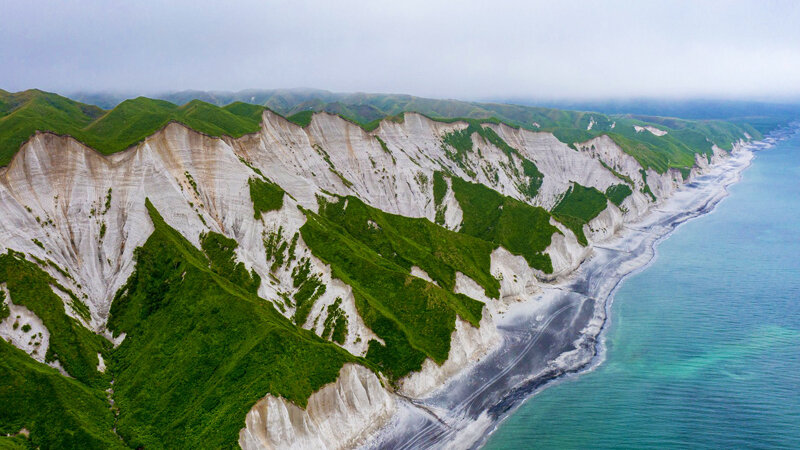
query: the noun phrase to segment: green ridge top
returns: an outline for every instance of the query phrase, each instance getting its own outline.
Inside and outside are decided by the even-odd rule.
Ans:
[[[104,111],[99,108],[74,101],[57,95],[34,90],[15,94],[0,93],[0,166],[7,165],[23,143],[27,141],[36,131],[47,131],[62,135],[69,135],[104,154],[110,154],[124,150],[148,137],[172,121],[179,122],[197,131],[213,136],[226,136],[237,137],[258,131],[261,121],[261,114],[266,108],[242,103],[235,103],[222,107],[196,100],[180,106],[164,101],[140,97],[122,102],[111,111]]]
[[[728,150],[747,133],[754,138],[762,137],[758,130],[747,124],[708,120],[694,121],[666,118],[648,117],[647,122],[626,116],[609,116],[602,114],[513,105],[422,99],[415,97],[365,94],[358,99],[362,104],[347,104],[336,101],[290,101],[262,106],[237,101],[223,107],[195,99],[181,106],[166,101],[140,97],[123,101],[109,111],[37,89],[12,94],[0,89],[0,166],[7,165],[18,150],[36,131],[47,131],[72,137],[105,154],[121,151],[143,140],[170,122],[175,121],[208,135],[237,137],[258,131],[263,111],[270,107],[284,113],[289,121],[303,127],[309,125],[314,112],[322,111],[337,115],[370,131],[375,130],[383,119],[401,123],[403,112],[416,112],[438,121],[467,121],[470,127],[464,137],[476,132],[505,151],[511,152],[491,130],[480,127],[480,123],[503,123],[512,127],[551,132],[561,141],[571,146],[601,135],[607,135],[644,167],[662,173],[671,168],[685,168],[693,166],[696,154],[710,154],[713,144]],[[666,135],[656,136],[647,131],[635,132],[636,126],[649,125],[665,129]]]

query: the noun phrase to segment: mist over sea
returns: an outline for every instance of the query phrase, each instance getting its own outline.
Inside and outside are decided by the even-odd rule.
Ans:
[[[535,448],[800,448],[800,133],[758,154],[739,182],[729,188],[730,195],[711,213],[682,225],[658,247],[656,261],[643,271],[626,279],[615,295],[606,337],[606,361],[592,372],[568,378],[532,397],[498,427],[486,444],[486,449]]]

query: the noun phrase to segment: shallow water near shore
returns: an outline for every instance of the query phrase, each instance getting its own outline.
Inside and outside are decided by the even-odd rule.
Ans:
[[[627,448],[660,447],[683,448],[800,448],[800,135],[796,135],[765,151],[758,152],[740,182],[728,188],[730,194],[713,212],[684,224],[657,247],[657,257],[648,268],[626,279],[616,291],[605,336],[605,361],[589,373],[568,377],[530,398],[499,426],[484,445],[488,449],[525,448]]]

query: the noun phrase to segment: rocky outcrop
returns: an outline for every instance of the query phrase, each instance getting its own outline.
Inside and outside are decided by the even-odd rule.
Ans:
[[[299,449],[338,449],[355,447],[387,422],[396,409],[394,397],[385,390],[375,374],[363,366],[347,364],[341,370],[337,381],[323,387],[309,398],[307,407],[303,409],[286,400],[268,395],[257,403],[248,413],[245,421],[246,425],[239,433],[239,445],[246,450],[286,448]]]
[[[542,275],[543,279],[549,281],[557,279],[561,277],[567,276],[580,265],[583,260],[591,253],[591,247],[581,245],[574,234],[563,225],[551,218],[550,223],[556,227],[560,232],[553,235],[551,239],[551,243],[546,250],[546,253],[550,255],[553,268],[553,273],[549,275]]]
[[[458,317],[456,319],[455,329],[451,337],[450,351],[447,360],[439,365],[429,358],[424,361],[421,370],[405,377],[398,382],[398,391],[405,396],[419,398],[424,396],[440,386],[450,378],[481,358],[497,346],[500,338],[491,316],[492,315],[485,311],[478,328]]]

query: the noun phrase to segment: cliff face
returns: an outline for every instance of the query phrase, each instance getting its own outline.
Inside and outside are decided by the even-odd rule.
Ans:
[[[305,410],[280,398],[269,395],[257,403],[247,415],[245,428],[240,432],[239,445],[246,450],[279,448],[314,449],[340,449],[354,446],[379,428],[393,413],[396,408],[394,397],[385,390],[378,379],[370,370],[358,365],[347,364],[343,367],[337,381],[324,387],[312,395]]]
[[[486,126],[517,152],[512,154],[474,133],[470,137],[473,150],[457,156],[442,140],[449,134],[468,128],[466,122],[439,123],[416,114],[406,114],[403,122],[383,121],[373,133],[331,114],[316,114],[305,129],[265,111],[260,132],[239,138],[210,138],[174,122],[131,149],[105,157],[70,138],[41,133],[35,135],[0,173],[0,249],[26,253],[42,261],[41,268],[84,301],[90,312],[88,318],[67,306],[67,313],[96,332],[104,333],[113,297],[136,268],[134,252],[154,230],[144,203],[147,197],[170,225],[199,248],[201,232],[214,231],[237,241],[236,257],[261,277],[260,296],[273,303],[289,319],[297,310],[279,299],[298,292],[292,278],[303,260],[326,288],[300,325],[322,336],[335,302],[350,321],[340,345],[357,356],[366,355],[370,340],[381,341],[359,316],[352,288],[333,274],[330,267],[311,253],[298,231],[308,219],[298,207],[317,212],[319,199],[351,195],[380,210],[398,215],[438,220],[434,188],[435,172],[447,173],[443,226],[457,231],[465,218],[452,189],[452,176],[480,184],[523,202],[552,210],[574,183],[605,193],[612,186],[630,182],[632,192],[618,206],[607,200],[606,208],[583,227],[589,245],[583,246],[569,228],[550,218],[557,230],[546,250],[554,270],[549,274],[530,268],[524,259],[500,247],[491,254],[491,274],[500,281],[500,299],[489,299],[475,281],[458,272],[455,290],[484,302],[483,317],[478,328],[459,318],[452,336],[449,360],[441,365],[428,358],[420,371],[400,380],[396,388],[409,396],[423,396],[465,365],[494,348],[499,339],[492,321],[511,302],[529,300],[547,280],[566,277],[590,254],[593,243],[618,233],[624,223],[644,215],[655,202],[667,197],[684,182],[680,172],[645,170],[609,138],[602,136],[571,148],[549,133],[528,131],[501,125]],[[390,417],[395,407],[394,397],[373,372],[361,366],[345,365],[338,381],[312,395],[305,410],[270,394],[256,404],[247,415],[238,442],[245,448],[340,448],[356,444]],[[285,190],[282,208],[254,216],[249,180],[264,176]],[[279,263],[264,257],[269,236],[288,242],[295,239],[295,258]],[[534,197],[525,188],[531,180],[524,169],[523,158],[533,162],[544,177]],[[35,317],[30,318],[46,348],[49,332]],[[708,168],[709,161],[699,157],[693,176]],[[4,338],[13,332],[4,321],[0,326]],[[418,268],[410,274],[423,279],[428,275]],[[714,159],[725,157],[718,149]]]

